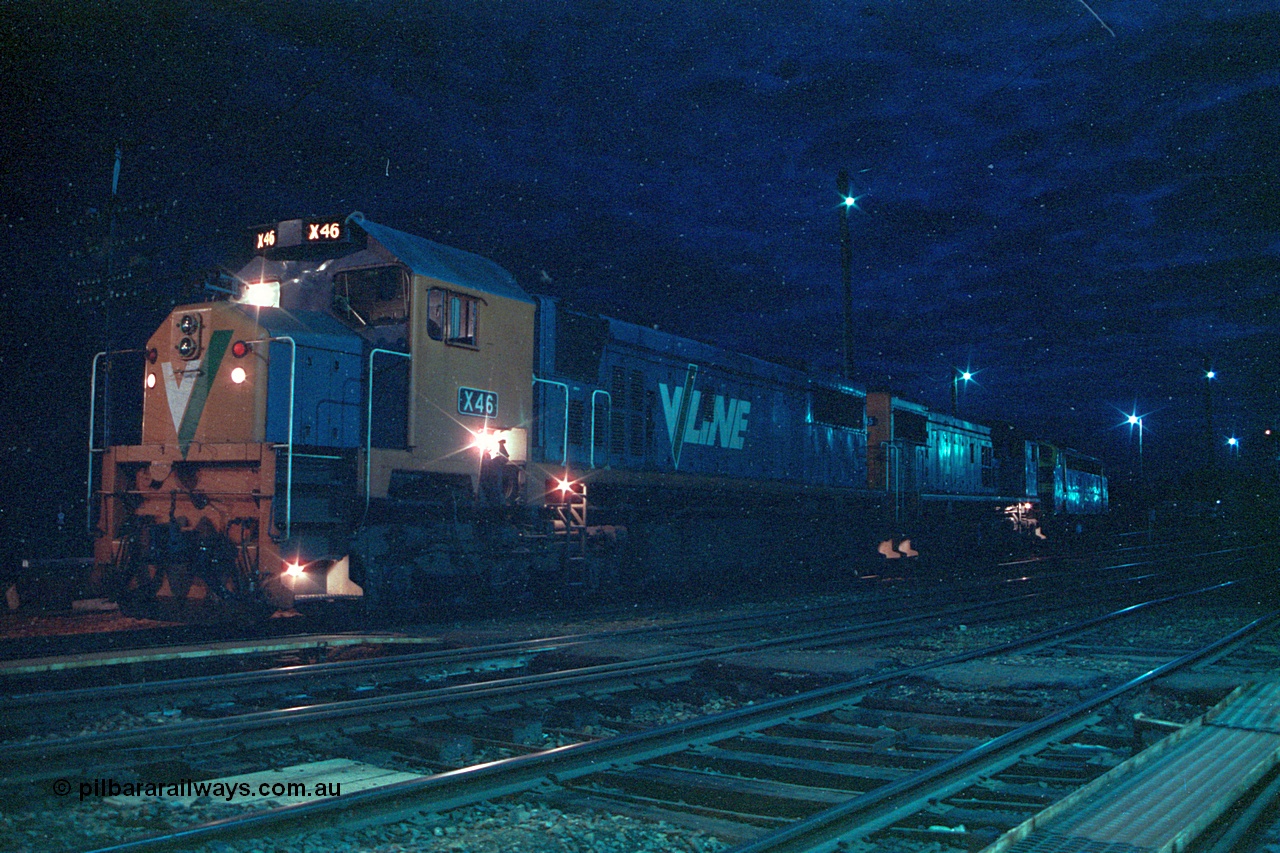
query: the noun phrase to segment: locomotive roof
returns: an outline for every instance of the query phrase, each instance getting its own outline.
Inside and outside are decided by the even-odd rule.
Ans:
[[[415,273],[449,283],[480,290],[504,297],[532,303],[532,299],[517,283],[513,275],[498,264],[486,258],[367,220],[361,212],[350,214],[347,221],[355,224]]]

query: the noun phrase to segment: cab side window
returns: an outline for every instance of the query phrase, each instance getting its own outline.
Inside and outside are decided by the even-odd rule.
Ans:
[[[397,266],[390,266],[340,272],[334,276],[333,293],[333,303],[335,311],[350,322],[360,326],[380,326],[404,323],[409,315],[408,284],[409,278],[407,269]]]
[[[477,332],[479,307],[483,301],[477,297],[436,288],[429,290],[427,301],[427,333],[430,338],[453,345],[467,347],[478,347]]]

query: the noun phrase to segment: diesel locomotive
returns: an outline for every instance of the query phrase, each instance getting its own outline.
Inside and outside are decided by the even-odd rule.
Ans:
[[[95,575],[107,592],[121,598],[191,602],[265,601],[281,609],[308,600],[361,599],[372,606],[428,605],[444,596],[501,594],[531,589],[610,589],[617,585],[763,578],[780,569],[819,572],[971,545],[974,536],[1044,536],[1056,520],[1106,512],[1108,481],[1098,461],[1006,428],[977,424],[897,397],[612,318],[573,311],[554,298],[529,294],[496,262],[352,215],[288,220],[252,230],[253,258],[234,274],[235,292],[222,299],[178,306],[145,344],[140,442],[90,449]]]

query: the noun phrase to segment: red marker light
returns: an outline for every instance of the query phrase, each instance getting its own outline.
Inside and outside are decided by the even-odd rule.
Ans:
[[[253,350],[251,344],[242,340],[240,340],[233,343],[232,348],[232,353],[234,357],[239,358],[243,357]]]
[[[148,363],[155,364],[158,358],[158,350],[153,346],[146,351],[146,359]]]

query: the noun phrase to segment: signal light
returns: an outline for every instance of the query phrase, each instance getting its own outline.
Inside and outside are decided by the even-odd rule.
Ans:
[[[582,480],[573,480],[567,476],[548,478],[545,482],[545,499],[548,504],[566,504],[580,502],[586,498],[586,483]]]
[[[155,364],[158,358],[158,351],[156,347],[151,347],[146,352],[145,356],[148,363]]]
[[[252,351],[252,345],[248,342],[243,340],[239,340],[233,343],[231,350],[234,357],[239,358],[243,357]]]

